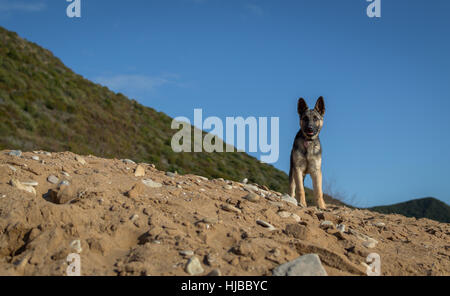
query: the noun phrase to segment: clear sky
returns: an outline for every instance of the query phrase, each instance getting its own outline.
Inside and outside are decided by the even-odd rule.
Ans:
[[[131,1],[107,0],[82,0],[81,19],[71,19],[66,16],[67,1],[63,0],[0,0],[0,25],[50,50],[74,71],[91,80],[96,81],[169,115],[193,118],[193,108],[203,108],[203,116],[217,116],[225,120],[225,116],[276,116],[280,118],[280,157],[275,166],[287,172],[292,141],[298,129],[297,100],[302,95],[312,107],[318,96],[324,96],[327,110],[322,134],[324,180],[338,192],[345,193],[355,206],[369,206],[394,203],[431,195],[450,204],[449,156],[450,144],[450,0],[382,0],[382,17],[373,20],[366,15],[366,0],[298,0],[294,1],[256,0],[135,0]]]

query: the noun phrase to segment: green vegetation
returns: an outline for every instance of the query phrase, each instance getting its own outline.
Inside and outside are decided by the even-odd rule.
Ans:
[[[15,33],[0,27],[0,149],[19,149],[28,151],[40,149],[50,151],[72,151],[79,154],[90,154],[110,158],[129,158],[139,162],[155,163],[157,169],[202,175],[211,178],[219,177],[239,181],[246,177],[251,181],[281,192],[287,192],[288,178],[286,174],[270,165],[262,164],[256,159],[244,153],[174,153],[170,146],[172,135],[177,131],[170,128],[172,119],[165,114],[143,106],[119,93],[115,93],[104,87],[87,80],[73,72],[49,51],[21,38]],[[307,190],[308,199],[311,200],[311,191]],[[329,203],[331,198],[326,197]]]
[[[431,197],[426,198],[418,199],[392,205],[385,206],[381,206],[369,208],[369,210],[375,211],[380,213],[389,214],[400,214],[409,217],[426,218],[446,223],[450,223],[450,206],[441,201]]]

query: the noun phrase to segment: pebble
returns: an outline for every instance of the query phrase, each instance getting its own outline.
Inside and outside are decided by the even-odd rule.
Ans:
[[[130,219],[132,222],[133,222],[139,219],[139,215],[135,214],[131,216]]]
[[[187,273],[191,275],[196,275],[201,274],[205,271],[204,270],[198,258],[194,256],[195,257],[191,257],[188,261],[185,269]]]
[[[207,276],[221,276],[221,273],[219,269],[213,269],[212,271],[207,274]]]
[[[172,172],[166,172],[165,175],[169,177],[176,177],[176,174]]]
[[[126,164],[134,164],[136,163],[132,160],[128,159],[123,159],[122,162],[124,162]]]
[[[18,171],[17,170],[16,168],[10,165],[8,165],[9,170],[10,169],[14,172]]]
[[[377,222],[373,224],[375,226],[381,228],[385,227],[385,223],[381,222]]]
[[[345,232],[346,228],[347,227],[343,224],[338,224],[336,227],[338,231],[342,233]]]
[[[243,184],[247,184],[248,183],[248,179],[246,178],[245,177],[242,181]]]
[[[32,156],[32,159],[38,161],[41,159],[37,156]]]
[[[365,246],[367,248],[375,248],[377,245],[377,241],[373,240],[371,240],[363,242],[363,246]]]
[[[19,157],[23,154],[22,153],[20,150],[12,150],[14,151],[11,151],[7,154],[10,156],[14,156]]]
[[[329,221],[322,221],[320,225],[321,228],[324,229],[334,228],[334,226],[333,222]]]
[[[11,185],[16,188],[20,190],[22,190],[33,194],[36,195],[36,191],[34,187],[30,186],[23,185],[21,182],[15,179],[12,179],[10,182]]]
[[[86,163],[85,159],[82,157],[77,155],[76,157],[75,155],[75,160],[82,164],[83,165],[87,164]]]
[[[296,207],[298,204],[298,203],[296,199],[287,194],[286,194],[282,196],[281,199],[282,200],[286,202],[288,202],[295,205]]]
[[[276,230],[276,228],[274,226],[267,222],[262,220],[256,220],[256,222],[257,224],[262,226],[266,228],[271,231]]]
[[[71,177],[70,176],[67,172],[63,171],[62,170],[61,174],[67,177]]]
[[[259,190],[259,188],[257,186],[249,184],[245,184],[244,186],[244,190],[251,192],[258,192]]]
[[[35,187],[38,186],[38,182],[34,181],[22,181],[21,183],[26,186],[31,186]]]
[[[59,183],[59,187],[64,186],[69,186],[70,184],[70,182],[66,180],[64,180]]]
[[[150,179],[143,179],[142,182],[145,186],[152,188],[158,188],[162,187],[162,184],[154,181]]]
[[[258,202],[260,200],[260,196],[259,196],[256,194],[252,192],[249,193],[249,194],[243,197],[245,199],[251,202]]]
[[[179,254],[185,257],[190,257],[194,255],[194,252],[190,250],[183,250],[185,251],[180,251]]]
[[[134,172],[135,177],[141,177],[145,176],[145,171],[144,167],[143,167],[140,165],[138,165],[135,170],[135,174]]]
[[[233,206],[228,204],[224,204],[223,206],[222,204],[222,209],[229,212],[240,213],[241,213],[241,210]]]
[[[81,241],[79,240],[74,240],[70,243],[70,247],[77,253],[80,254],[82,252]]]
[[[294,260],[281,265],[277,267],[273,270],[273,276],[328,276],[324,268],[318,255],[316,254],[308,254],[299,257]]]
[[[229,190],[230,190],[234,188],[230,185],[226,185],[225,184],[224,189]]]
[[[291,217],[291,213],[286,211],[281,211],[277,213],[280,217],[285,218]]]
[[[218,218],[210,217],[207,217],[203,218],[200,222],[208,224],[214,224],[218,223]]]
[[[44,152],[44,155],[49,156],[53,155],[49,152]]]
[[[59,181],[59,180],[56,176],[52,175],[50,175],[47,179],[47,181],[53,184],[57,184]]]
[[[297,214],[293,213],[292,212],[291,216],[296,222],[300,222],[301,220],[301,219]]]

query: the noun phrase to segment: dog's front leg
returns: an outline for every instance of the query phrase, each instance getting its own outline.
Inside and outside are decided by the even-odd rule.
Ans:
[[[326,207],[325,203],[323,199],[322,182],[322,174],[321,170],[318,170],[311,174],[311,175],[313,183],[313,186],[315,198],[317,205],[320,209],[326,209]]]
[[[296,173],[294,173],[296,192],[296,197],[295,197],[301,206],[306,207],[306,199],[304,185],[304,175],[300,168],[295,168],[294,171]]]

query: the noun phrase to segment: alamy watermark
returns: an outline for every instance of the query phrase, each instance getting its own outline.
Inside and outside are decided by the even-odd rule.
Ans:
[[[81,276],[81,258],[79,254],[75,253],[70,253],[67,257],[66,259],[69,264],[69,265],[66,270],[66,272],[67,276]]]
[[[270,117],[270,144],[268,139],[269,131],[269,118],[265,117],[256,118],[251,116],[244,119],[243,117],[226,117],[225,126],[222,120],[218,117],[213,116],[203,119],[203,109],[194,109],[193,150],[192,147],[192,126],[190,120],[185,117],[177,117],[172,120],[171,129],[181,129],[173,135],[171,142],[171,147],[174,152],[210,152],[235,152],[235,141],[238,152],[244,152],[246,147],[247,129],[248,131],[248,152],[261,152],[260,161],[266,163],[274,163],[278,161],[279,155],[279,117]],[[203,130],[210,130],[203,138]],[[226,129],[224,138],[224,125]],[[225,139],[225,142],[221,139]]]
[[[369,276],[380,276],[381,274],[381,259],[379,254],[375,253],[371,253],[367,256],[366,261],[367,262],[363,264],[366,266],[366,274]]]
[[[77,18],[81,18],[81,0],[66,0],[66,2],[71,2],[68,6],[66,10],[66,13],[67,17],[72,18],[76,17]]]
[[[371,2],[367,8],[367,10],[366,12],[368,17],[372,18],[377,17],[375,18],[380,18],[381,16],[381,0],[366,0],[367,2]]]

